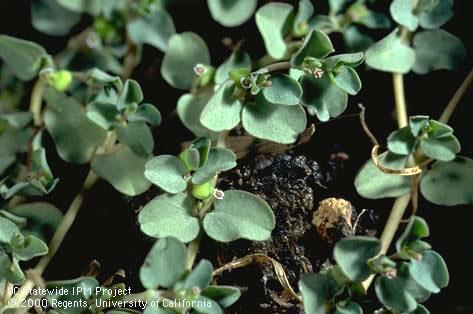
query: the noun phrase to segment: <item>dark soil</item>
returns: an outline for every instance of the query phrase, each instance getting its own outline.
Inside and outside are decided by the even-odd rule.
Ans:
[[[223,265],[235,259],[255,253],[262,253],[276,260],[283,265],[288,279],[292,287],[297,291],[297,282],[301,274],[318,270],[331,259],[332,245],[320,237],[312,224],[313,212],[317,209],[319,201],[332,195],[329,187],[336,178],[336,170],[343,161],[333,161],[322,166],[318,163],[301,155],[281,154],[275,156],[251,155],[240,162],[238,167],[224,174],[219,181],[219,186],[222,190],[235,189],[248,191],[258,195],[267,201],[274,211],[276,218],[276,227],[270,240],[262,242],[254,242],[242,240],[218,246],[217,264]],[[235,270],[230,273],[224,273],[219,281],[220,284],[231,284],[244,287],[246,291],[240,301],[228,313],[303,313],[298,305],[282,287],[271,263],[263,264]],[[345,224],[339,223],[329,232],[335,243],[339,238],[349,235]],[[373,223],[368,214],[361,224],[366,226],[360,230],[371,229]],[[353,210],[353,222],[357,211]],[[215,252],[214,248],[207,248]]]

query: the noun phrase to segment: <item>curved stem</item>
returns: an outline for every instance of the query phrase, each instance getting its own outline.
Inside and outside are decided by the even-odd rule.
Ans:
[[[473,68],[469,73],[447,105],[439,119],[439,122],[446,123],[448,122],[450,118],[457,106],[460,100],[469,87],[473,80]]]
[[[41,107],[44,93],[46,85],[46,80],[44,77],[40,76],[35,83],[32,90],[30,101],[30,105],[29,110],[32,114],[33,118],[34,126],[38,126],[37,127],[41,125]]]

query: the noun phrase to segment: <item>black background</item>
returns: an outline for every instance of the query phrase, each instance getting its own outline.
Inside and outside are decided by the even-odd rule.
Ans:
[[[136,222],[136,211],[141,202],[120,195],[104,182],[99,182],[87,198],[84,207],[56,256],[44,274],[48,280],[78,277],[92,260],[97,259],[103,267],[100,278],[104,279],[120,268],[126,269],[127,281],[136,292],[140,288],[138,280],[138,270],[153,241],[142,234]],[[450,285],[438,295],[434,295],[426,304],[432,313],[473,313],[471,286],[473,278],[473,246],[471,236],[472,222],[471,217],[472,206],[440,207],[422,200],[418,214],[428,221],[432,234],[429,240],[433,247],[444,256],[450,271],[451,278]],[[427,114],[434,118],[438,118],[443,109],[472,66],[473,43],[471,39],[472,19],[468,0],[456,0],[454,10],[456,16],[443,27],[462,39],[467,48],[468,57],[462,68],[456,71],[439,71],[423,76],[408,74],[405,80],[409,114]],[[352,182],[357,170],[369,156],[371,146],[360,126],[358,118],[348,116],[325,123],[316,122],[316,133],[311,142],[304,150],[307,155],[316,159],[325,158],[335,147],[339,147],[351,156],[338,191],[333,194],[349,198],[357,208],[378,209],[381,215],[388,213],[392,202],[388,200],[374,201],[362,199],[353,191]],[[264,55],[264,48],[253,18],[240,27],[228,29],[211,20],[205,1],[186,0],[171,5],[170,10],[178,32],[193,31],[203,37],[210,49],[213,65],[219,65],[231,52],[221,44],[222,37],[231,37],[235,42],[245,38],[244,49],[255,59]],[[155,104],[164,116],[163,124],[154,130],[156,142],[155,154],[177,153],[181,141],[192,139],[192,134],[184,129],[178,118],[171,113],[181,92],[169,86],[159,75],[159,70],[162,53],[146,45],[141,63],[135,70],[133,76],[142,85],[146,101]],[[390,74],[359,69],[364,86],[359,95],[350,98],[348,111],[343,115],[358,112],[357,103],[362,102],[367,108],[367,118],[369,126],[379,139],[384,139],[397,126],[393,117],[393,94]],[[52,55],[64,49],[68,37],[51,37],[38,32],[32,28],[30,21],[29,2],[24,0],[0,0],[0,32],[41,43]],[[54,173],[62,180],[48,200],[64,210],[79,190],[87,170],[87,166],[74,166],[61,161],[54,151],[50,150],[48,157]],[[472,117],[473,93],[471,89],[465,95],[450,122],[462,145],[462,155],[473,157]],[[326,1],[316,1],[316,13],[326,13]],[[91,21],[85,16],[82,21],[71,33],[76,34]],[[341,49],[339,35],[330,35],[337,48]],[[387,6],[384,1],[377,1],[376,6],[385,11]],[[371,32],[380,39],[384,32]]]

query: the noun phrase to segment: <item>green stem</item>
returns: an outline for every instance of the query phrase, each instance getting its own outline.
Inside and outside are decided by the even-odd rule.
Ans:
[[[199,232],[198,236],[192,241],[189,244],[187,248],[187,260],[186,264],[188,270],[192,270],[195,260],[198,254],[202,238],[202,232]]]
[[[402,74],[397,73],[393,73],[393,85],[395,102],[396,114],[399,128],[403,128],[403,127],[407,126],[408,122],[407,112],[404,87],[404,79]]]
[[[291,65],[289,61],[282,61],[284,62],[279,62],[268,65],[262,68],[267,70],[267,72],[273,72],[277,71],[286,70],[291,68]]]
[[[469,87],[473,80],[473,68],[469,73],[447,105],[439,119],[439,121],[443,123],[447,123],[457,106],[460,100]]]
[[[229,133],[229,131],[223,131],[219,133],[216,145],[216,147],[224,148],[226,147],[226,143]]]
[[[45,89],[46,85],[46,79],[42,76],[40,76],[35,83],[33,87],[31,96],[30,101],[30,107],[29,109],[32,114],[33,118],[34,126],[39,127],[41,124],[41,114],[42,102]]]

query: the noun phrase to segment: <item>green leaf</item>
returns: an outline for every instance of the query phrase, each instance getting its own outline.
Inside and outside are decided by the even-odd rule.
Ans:
[[[104,5],[105,0],[56,0],[59,4],[71,11],[75,12],[84,13],[84,12],[88,13],[92,15],[98,15]]]
[[[351,67],[355,67],[359,65],[363,62],[364,57],[364,53],[362,52],[356,52],[358,53],[354,53],[340,54],[329,57],[324,60],[325,67],[331,70],[340,66],[345,65]]]
[[[451,206],[463,204],[473,204],[473,160],[469,158],[458,156],[455,160],[447,162],[440,161],[435,163],[432,168],[421,177],[420,190],[424,197],[431,202],[440,205]]]
[[[127,33],[132,41],[138,44],[148,44],[164,52],[167,50],[169,38],[176,33],[174,23],[170,15],[164,10],[160,10],[147,15],[138,17],[127,24]]]
[[[147,161],[147,158],[143,158],[136,155],[126,146],[123,146],[118,149],[110,153],[97,155],[92,161],[91,166],[95,173],[100,177],[104,179],[108,182],[118,191],[126,195],[134,196],[144,193],[150,186],[150,184],[143,174],[145,170],[145,165]]]
[[[53,235],[63,218],[62,212],[57,208],[49,203],[41,202],[35,202],[20,205],[11,210],[12,213],[18,216],[27,218],[27,222],[26,226],[22,228],[22,233],[25,235],[34,235],[46,242],[50,241]]]
[[[381,13],[375,12],[371,10],[366,10],[366,13],[362,15],[359,19],[356,20],[356,23],[360,24],[368,28],[373,29],[389,29],[391,25],[391,22],[389,18],[385,15]]]
[[[107,130],[111,129],[117,121],[117,117],[121,117],[119,112],[114,104],[107,103],[103,102],[93,101],[87,105],[87,110],[86,114],[89,119],[103,128]]]
[[[236,167],[236,157],[234,153],[230,150],[225,148],[211,148],[208,155],[208,159],[203,166],[197,169],[192,176],[192,184],[201,184],[209,180],[220,172],[229,170]]]
[[[429,138],[423,139],[420,143],[420,148],[426,156],[436,160],[445,161],[450,161],[455,159],[457,153],[459,153],[461,149],[460,143],[456,137],[452,135],[448,136],[437,139],[433,139]]]
[[[46,100],[48,104],[47,110],[44,116],[46,128],[51,135],[55,143],[59,156],[66,161],[79,164],[88,162],[92,157],[98,146],[104,142],[106,135],[106,131],[89,119],[81,106],[74,98],[66,96],[50,89],[46,94]]]
[[[304,76],[299,80],[303,90],[303,94],[301,98],[301,101],[304,106],[308,107],[314,111],[320,121],[327,121],[332,117],[336,117],[345,111],[348,101],[348,96],[346,92],[334,84],[333,84],[328,75],[324,75],[320,78]]]
[[[352,236],[354,237],[345,238],[339,241],[334,248],[334,257],[337,263],[348,278],[354,282],[362,281],[368,278],[373,272],[368,265],[368,260],[378,255],[381,249],[380,241],[378,239],[360,236]]]
[[[412,45],[415,51],[416,57],[415,62],[413,67],[413,71],[418,74],[425,74],[432,71],[444,69],[451,70],[459,68],[466,58],[466,51],[465,47],[460,39],[444,30],[440,29],[429,30],[418,33],[415,34]]]
[[[13,248],[13,252],[16,258],[21,261],[27,261],[32,259],[36,257],[44,255],[48,253],[48,248],[47,244],[40,239],[34,236],[30,235],[24,238],[24,243],[23,247],[19,248]]]
[[[404,195],[410,192],[412,179],[413,178],[391,174],[387,174],[383,172],[369,159],[362,167],[359,171],[355,179],[355,187],[358,193],[362,196],[369,199],[392,198]],[[406,161],[407,157],[387,152],[378,156],[381,164],[385,167],[393,169],[401,169],[405,168]]]
[[[195,287],[202,289],[206,289],[210,284],[212,277],[213,267],[210,261],[204,259],[199,262],[196,267],[194,267],[192,271],[186,278],[184,282],[183,289],[191,289]]]
[[[144,104],[139,105],[136,112],[132,114],[127,117],[129,122],[137,122],[142,121],[147,123],[152,126],[158,126],[161,122],[161,115],[159,111],[156,107],[151,104],[147,103],[142,103]]]
[[[26,81],[30,80],[36,76],[38,72],[42,68],[44,61],[47,56],[47,53],[44,48],[37,44],[26,40],[20,39],[6,35],[0,35],[0,57],[18,79]]]
[[[161,64],[161,74],[166,81],[172,86],[176,88],[185,90],[190,88],[195,75],[193,69],[196,64],[210,64],[210,55],[206,44],[200,36],[192,32],[183,32],[185,33],[175,34],[169,39],[168,48]]]
[[[163,194],[155,198],[147,204],[139,213],[138,220],[141,226],[141,230],[146,234],[153,237],[162,238],[170,236],[174,237],[183,242],[190,242],[199,234],[199,220],[191,215],[193,206],[191,198],[183,193],[173,195],[167,194]]]
[[[222,84],[215,94],[211,97],[202,112],[200,117],[200,121],[203,126],[213,131],[218,132],[225,130],[231,130],[240,123],[240,115],[242,106],[240,101],[232,96],[234,88],[234,83],[228,80],[226,83]]]
[[[417,142],[417,138],[413,135],[409,126],[407,126],[393,132],[388,136],[387,141],[387,146],[390,152],[400,155],[407,155],[411,154],[414,150]]]
[[[257,0],[207,0],[207,4],[213,19],[218,22],[222,25],[228,27],[233,27],[238,26],[246,22],[253,14],[256,8],[257,4]]]
[[[422,134],[422,132],[429,128],[429,116],[421,115],[416,115],[418,116],[413,116],[409,117],[409,127],[411,132],[413,136],[418,137]]]
[[[273,58],[279,60],[285,57],[287,50],[287,45],[283,37],[288,33],[292,26],[292,22],[294,17],[293,12],[293,6],[285,3],[267,3],[258,9],[255,16],[257,26],[262,37],[268,54]]]
[[[402,42],[398,34],[399,30],[396,29],[390,34],[369,48],[366,52],[366,61],[367,65],[377,70],[387,72],[401,73],[403,74],[409,72],[413,66],[416,58],[414,50]]]
[[[422,257],[420,260],[413,259],[409,264],[409,272],[413,279],[421,286],[430,292],[437,293],[448,285],[449,281],[449,275],[447,267],[442,257],[434,251],[430,250],[427,250],[421,253]]]
[[[122,90],[119,99],[118,97],[117,109],[122,110],[130,106],[137,105],[143,100],[143,94],[140,86],[138,82],[129,78],[125,83]]]
[[[402,312],[410,312],[416,309],[417,303],[414,297],[407,291],[406,287],[410,279],[408,270],[406,264],[401,264],[398,268],[396,277],[391,279],[386,277],[380,276],[375,280],[375,289],[378,299],[387,307],[396,309]]]
[[[331,12],[334,14],[339,13],[346,5],[349,1],[350,0],[328,0],[330,11]]]
[[[187,181],[182,177],[188,172],[183,162],[177,157],[170,155],[160,155],[150,160],[146,165],[146,169],[144,173],[145,177],[154,184],[158,186],[165,191],[173,194],[181,192],[185,190],[187,186]]]
[[[419,21],[421,26],[426,29],[436,29],[444,24],[454,16],[453,7],[453,0],[438,0],[436,5],[433,8],[431,7],[424,10],[419,13]],[[420,1],[418,7],[424,2],[431,2],[429,1]]]
[[[268,102],[275,105],[280,105],[295,106],[299,104],[299,100],[302,94],[302,89],[298,82],[289,76],[285,74],[280,74],[270,77],[271,85],[261,90],[263,95]]]
[[[401,25],[405,26],[409,31],[414,32],[417,28],[419,24],[419,21],[416,15],[414,15],[414,2],[411,0],[393,0],[390,6],[390,11],[391,15],[396,22]]]
[[[423,218],[416,216],[411,217],[409,222],[401,236],[400,236],[396,242],[396,247],[397,253],[401,255],[402,258],[409,258],[414,257],[410,254],[412,244],[416,245],[420,239],[430,236],[430,231],[428,226],[426,222]],[[426,242],[420,241],[424,243]]]
[[[229,77],[229,72],[235,69],[242,69],[242,68],[246,69],[251,70],[251,59],[249,55],[245,52],[240,49],[235,50],[231,56],[223,63],[217,68],[215,75],[215,83],[220,84],[224,83]]]
[[[419,304],[418,303],[417,309],[410,313],[413,314],[430,314],[430,313],[423,305]]]
[[[221,314],[225,313],[223,311],[218,304],[218,303],[213,300],[203,296],[201,296],[197,298],[197,302],[193,302],[193,309],[197,312],[195,313],[204,314]]]
[[[299,0],[297,13],[294,19],[293,29],[293,33],[297,36],[303,36],[309,30],[309,26],[308,22],[309,20],[312,16],[314,12],[314,7],[310,0]]]
[[[190,94],[185,94],[180,97],[177,103],[177,113],[184,126],[194,133],[194,135],[198,137],[203,136],[207,137],[211,139],[215,139],[218,137],[218,133],[210,130],[204,126],[200,121],[201,114],[209,100],[210,94],[205,93],[201,94],[194,95],[189,93]]]
[[[10,245],[11,240],[16,236],[20,234],[20,230],[18,228],[16,224],[9,220],[0,216],[0,244],[3,244]]]
[[[348,302],[348,303],[342,306],[340,303],[336,305],[336,310],[335,314],[363,314],[363,311],[361,307],[356,303],[352,302]]]
[[[363,34],[359,31],[357,27],[352,25],[352,26],[348,27],[346,31],[344,32],[343,37],[346,46],[348,51],[352,52],[361,51],[366,51],[372,44],[373,46],[374,40],[370,36]]]
[[[274,142],[287,144],[295,142],[300,134],[305,130],[307,122],[306,114],[302,106],[298,105],[294,106],[285,106],[270,104],[261,95],[257,95],[257,104],[246,104],[243,109],[242,116],[242,125],[248,133],[258,138],[269,140]]]
[[[152,152],[154,148],[154,140],[151,132],[148,126],[143,122],[131,122],[123,126],[121,126],[116,128],[118,140],[123,144],[129,146],[133,153],[140,157],[145,158],[149,157]]]
[[[186,246],[174,238],[164,238],[157,241],[148,254],[143,265],[140,270],[140,278],[144,287],[148,289],[155,289],[159,287],[170,287],[180,279],[186,270]]]
[[[360,79],[356,71],[352,68],[348,66],[343,66],[343,65],[339,67],[338,66],[337,70],[330,73],[333,78],[334,83],[341,89],[345,91],[351,95],[355,95],[361,90],[362,84]]]
[[[225,191],[224,199],[215,201],[214,206],[214,210],[206,215],[203,221],[203,226],[207,234],[215,240],[222,242],[229,242],[238,239],[246,239],[254,241],[262,241],[266,240],[271,236],[271,232],[275,226],[275,217],[269,205],[264,200],[253,194],[243,191],[235,190]]]
[[[318,30],[314,29],[305,39],[303,44],[301,47],[292,58],[291,61],[292,66],[297,68],[302,66],[303,62],[306,57],[312,57],[318,59],[322,59],[331,53],[335,51],[329,37],[324,33]]]
[[[309,273],[303,275],[299,281],[298,286],[303,299],[304,310],[306,314],[317,314],[326,312],[326,302],[334,297],[339,288],[333,280],[328,277],[324,275],[313,273]]]
[[[225,308],[229,307],[235,303],[241,296],[241,292],[238,288],[230,286],[210,286],[202,291],[202,295],[203,295],[216,301],[223,307]]]
[[[68,34],[73,27],[80,21],[81,15],[75,12],[72,12],[59,5],[56,0],[34,0],[31,4],[31,20],[33,27],[37,30],[49,35],[61,36]]]
[[[11,283],[18,285],[22,284],[25,280],[25,276],[22,271],[16,259],[11,260],[7,254],[2,250],[0,250],[0,280],[5,279]]]

